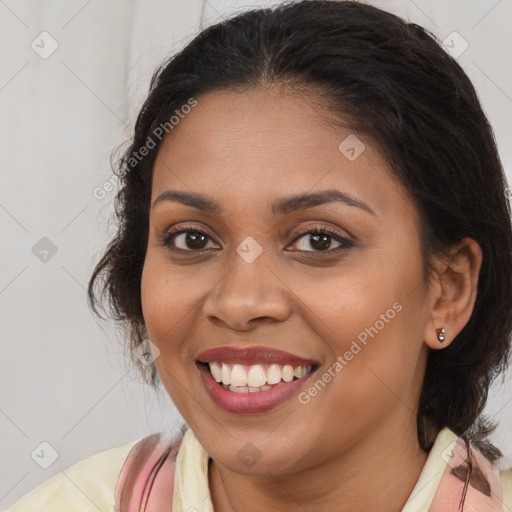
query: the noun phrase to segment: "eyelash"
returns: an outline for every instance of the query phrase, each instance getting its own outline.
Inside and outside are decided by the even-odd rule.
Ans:
[[[307,228],[298,232],[294,233],[294,238],[293,242],[295,242],[303,236],[307,234],[316,235],[328,235],[342,245],[334,249],[330,249],[325,251],[298,251],[300,252],[332,255],[346,250],[354,246],[354,245],[351,241],[335,232],[323,226],[315,226],[312,228]],[[200,253],[209,249],[197,250],[190,249],[192,250],[175,249],[170,247],[170,244],[173,239],[180,234],[194,232],[205,236],[211,239],[208,233],[201,229],[194,226],[188,225],[177,231],[172,231],[159,238],[159,242],[173,252],[192,253]]]

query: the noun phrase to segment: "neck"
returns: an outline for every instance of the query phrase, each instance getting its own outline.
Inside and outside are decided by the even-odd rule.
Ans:
[[[212,460],[209,466],[209,476],[212,502],[215,511],[232,512],[238,511],[253,512],[264,510],[269,512],[285,510],[318,512],[332,509],[344,512],[358,512],[364,510],[378,510],[382,512],[395,512],[402,509],[414,488],[428,456],[418,444],[415,422],[409,422],[409,428],[405,431],[403,422],[400,428],[384,426],[341,454],[320,465],[293,474],[263,477],[255,477],[234,473],[222,467]]]

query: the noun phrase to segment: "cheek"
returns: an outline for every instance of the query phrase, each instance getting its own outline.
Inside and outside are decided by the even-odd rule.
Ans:
[[[182,412],[186,406],[186,400],[191,391],[182,391],[187,387],[188,379],[183,350],[187,339],[186,333],[190,331],[193,314],[190,314],[197,300],[191,291],[191,287],[181,283],[177,273],[169,271],[168,261],[155,251],[148,250],[141,278],[141,300],[144,319],[149,338],[160,349],[160,355],[155,359],[154,363],[163,385],[175,406]]]
[[[168,271],[166,263],[159,255],[148,250],[141,278],[141,297],[143,316],[150,339],[154,340],[156,344],[163,348],[165,338],[172,334],[174,329],[179,323],[180,319],[186,315],[187,310],[191,309],[190,287],[186,287],[175,277],[175,273]]]
[[[197,298],[197,292],[194,286],[195,281],[185,278],[186,273],[170,265],[164,254],[159,251],[148,249],[141,278],[141,299],[144,318],[147,324],[156,325],[161,323],[171,325],[177,322],[187,309],[190,309]]]
[[[309,276],[289,275],[287,280],[295,295],[301,299],[295,303],[303,305],[300,313],[318,332],[324,339],[328,339],[342,351],[359,335],[364,339],[366,330],[375,327],[382,333],[393,330],[415,311],[420,310],[425,298],[420,295],[422,288],[417,284],[421,277],[421,268],[411,264],[411,260],[402,266],[383,250],[376,250],[364,256],[364,261],[359,260],[357,265],[342,265],[323,274],[317,272]]]
[[[176,372],[176,365],[189,364],[191,342],[194,338],[194,332],[200,321],[204,300],[215,282],[213,272],[208,273],[200,272],[192,266],[180,268],[170,264],[163,251],[148,249],[141,279],[141,298],[143,315],[149,338],[157,345],[164,357],[159,361],[154,362],[158,367],[159,363],[173,366]]]
[[[413,376],[422,344],[423,325],[427,321],[426,298],[423,283],[421,258],[413,250],[407,255],[381,250],[371,251],[365,258],[364,264],[352,268],[348,266],[312,282],[308,279],[295,279],[294,292],[303,299],[302,315],[313,330],[320,335],[324,343],[332,351],[327,364],[338,377],[333,380],[344,389],[351,389],[351,395],[355,403],[363,401],[375,392],[387,393],[393,401],[393,393],[386,389],[386,384],[393,390],[400,390]],[[347,400],[345,393],[338,393],[341,400]],[[405,256],[408,264],[401,262]]]

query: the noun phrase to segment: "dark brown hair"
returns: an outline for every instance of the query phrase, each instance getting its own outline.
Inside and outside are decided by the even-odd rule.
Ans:
[[[250,10],[202,30],[184,49],[164,62],[152,77],[149,94],[136,120],[133,140],[114,167],[121,184],[115,203],[118,231],[98,263],[89,282],[88,299],[94,313],[106,296],[110,316],[126,325],[131,351],[146,338],[141,303],[140,284],[147,243],[152,170],[160,142],[154,135],[188,100],[217,89],[234,89],[279,84],[316,91],[333,116],[351,120],[352,128],[375,140],[395,176],[403,183],[418,207],[423,223],[422,237],[426,276],[431,276],[431,256],[470,236],[480,244],[483,254],[476,303],[470,320],[449,346],[441,350],[430,350],[418,410],[418,438],[423,449],[429,450],[438,431],[446,425],[458,435],[474,440],[492,460],[501,453],[484,438],[495,428],[482,415],[491,382],[509,366],[512,319],[512,232],[506,183],[492,131],[471,82],[457,62],[442,47],[435,36],[419,26],[373,6],[353,1],[308,0],[283,3],[274,8]],[[146,380],[155,386],[158,377],[153,364]],[[151,136],[154,146],[143,159],[139,157]],[[101,290],[93,289],[102,276]]]

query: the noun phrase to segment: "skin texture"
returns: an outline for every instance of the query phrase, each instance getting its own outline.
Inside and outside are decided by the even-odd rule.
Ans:
[[[420,216],[404,187],[387,172],[387,165],[370,138],[357,134],[366,149],[352,162],[337,147],[353,131],[331,126],[306,97],[273,86],[242,91],[220,90],[198,97],[198,104],[162,142],[154,168],[151,205],[160,193],[170,189],[205,194],[220,204],[223,214],[206,213],[174,201],[162,201],[150,210],[149,239],[141,286],[143,313],[149,337],[162,352],[154,362],[167,393],[212,459],[209,468],[210,491],[215,510],[400,511],[411,493],[428,455],[419,447],[416,430],[417,406],[429,347],[436,350],[448,345],[468,321],[474,304],[481,257],[480,246],[468,238],[452,250],[452,259],[435,258],[436,273],[430,284],[424,281],[420,244]],[[366,328],[373,326],[396,302],[402,307],[332,379],[307,405],[294,397],[277,408],[261,414],[239,415],[221,410],[206,393],[195,362],[200,351],[217,346],[268,346],[319,361],[315,382]],[[271,211],[272,202],[292,194],[337,189],[365,202],[375,213],[337,202],[276,216]],[[169,230],[190,224],[208,233],[202,252],[186,242],[186,234],[178,235],[166,248],[160,240]],[[330,228],[353,244],[340,252],[333,253],[340,244],[332,237],[323,252],[306,231],[317,226]],[[235,250],[250,235],[264,250],[256,260],[248,264]],[[237,455],[248,441],[254,444],[262,457],[249,469]],[[445,325],[446,341],[440,346],[435,330]]]

